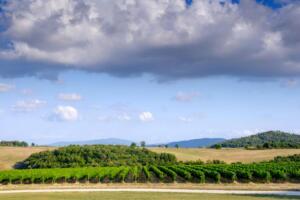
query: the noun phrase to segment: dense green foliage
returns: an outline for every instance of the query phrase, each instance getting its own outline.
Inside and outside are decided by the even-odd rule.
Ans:
[[[285,156],[278,156],[274,158],[273,162],[300,162],[300,154],[293,154],[295,155]]]
[[[281,148],[300,148],[300,135],[293,134],[277,131],[271,131],[267,132],[261,133],[254,135],[251,136],[228,140],[218,144],[212,146],[213,148],[220,147],[224,147],[237,148],[242,147],[251,149],[252,148],[260,149]]]
[[[88,167],[113,166],[122,166],[145,165],[152,164],[156,165],[176,163],[176,158],[174,155],[165,153],[158,154],[144,148],[121,146],[105,145],[80,146],[72,145],[74,146],[63,147],[56,150],[37,153],[33,154],[19,165],[22,168],[28,169],[35,168],[65,168]]]
[[[35,183],[39,184],[44,183],[62,183],[66,182],[71,183],[79,182],[83,183],[88,182],[93,183],[124,182],[176,182],[213,183],[246,182],[264,183],[275,182],[300,182],[300,162],[289,162],[273,163],[269,163],[237,164],[208,164],[204,165],[182,164],[175,164],[159,166],[158,165],[136,166],[102,167],[76,168],[33,169],[2,171],[0,173],[0,184],[31,184]]]
[[[0,141],[0,146],[4,146],[19,147],[27,147],[29,146],[28,143],[27,143],[23,141]]]

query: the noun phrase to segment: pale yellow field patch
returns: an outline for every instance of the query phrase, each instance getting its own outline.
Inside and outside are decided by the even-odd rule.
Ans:
[[[227,163],[238,162],[249,163],[253,162],[266,161],[270,160],[277,156],[284,156],[296,154],[300,154],[300,149],[281,149],[259,150],[248,150],[239,148],[231,149],[233,148],[220,149],[220,150],[204,148],[178,148],[180,149],[172,148],[149,148],[153,151],[159,153],[165,152],[166,153],[171,153],[175,155],[179,161],[188,161],[192,160],[193,161],[200,160],[204,161],[213,160],[221,160]]]
[[[11,169],[14,165],[16,163],[22,161],[28,157],[33,153],[54,149],[55,148],[49,147],[0,147],[0,170],[2,170]]]

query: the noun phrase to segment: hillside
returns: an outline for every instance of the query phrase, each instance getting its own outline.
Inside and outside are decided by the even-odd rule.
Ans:
[[[222,149],[204,148],[150,148],[150,150],[159,153],[170,153],[175,155],[178,161],[194,161],[201,160],[205,162],[213,160],[221,160],[227,163],[239,162],[246,163],[259,162],[264,161],[268,161],[274,159],[274,157],[283,156],[290,156],[296,154],[300,154],[300,149],[268,149],[252,150],[248,150],[241,148],[224,148]]]
[[[87,167],[113,166],[132,165],[162,164],[175,163],[177,158],[174,155],[166,153],[156,153],[144,148],[132,147],[125,146],[105,145],[100,145],[82,146],[74,145],[72,146],[64,147],[51,151],[46,151],[38,153],[33,154],[28,158],[24,161],[18,164],[18,168],[64,168]]]
[[[180,141],[171,142],[166,144],[169,147],[176,147],[178,144],[178,147],[183,148],[193,148],[204,147],[208,147],[217,143],[219,143],[225,141],[225,139],[221,138],[203,138],[199,139],[196,139]],[[158,146],[157,144],[156,146]]]
[[[95,140],[79,141],[63,142],[59,142],[48,145],[51,146],[57,146],[57,147],[73,145],[124,145],[128,146],[133,142],[131,141],[122,139],[114,138],[108,138],[104,139]]]
[[[267,148],[300,148],[300,135],[287,133],[286,132],[276,131],[267,131],[269,132],[265,132],[250,136],[234,139],[229,140],[219,143],[222,147],[236,148],[243,147]]]

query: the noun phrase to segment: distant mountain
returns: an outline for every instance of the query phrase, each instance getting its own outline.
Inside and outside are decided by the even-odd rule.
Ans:
[[[208,147],[213,145],[217,143],[219,143],[225,141],[225,139],[223,138],[203,138],[199,139],[195,139],[189,140],[179,141],[171,142],[163,145],[168,145],[168,147],[175,147],[177,145],[181,148],[193,148],[204,147]],[[153,146],[160,146],[158,145],[150,145]]]
[[[133,141],[126,140],[115,138],[106,138],[108,139],[91,140],[86,141],[82,141],[64,142],[59,142],[51,144],[49,145],[52,146],[60,146],[77,145],[95,145],[99,144],[104,145],[125,145],[129,146],[132,142]]]
[[[278,131],[267,131],[269,132],[265,132],[245,137],[234,139],[229,140],[219,143],[222,147],[238,148],[239,147],[252,147],[273,148],[300,148],[300,135],[294,134]]]

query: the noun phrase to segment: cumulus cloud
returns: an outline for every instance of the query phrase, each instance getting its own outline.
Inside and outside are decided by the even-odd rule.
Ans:
[[[32,100],[26,100],[18,101],[14,106],[13,104],[12,110],[15,112],[31,112],[36,110],[40,108],[46,104],[48,102],[37,99],[34,99]]]
[[[22,91],[21,89],[21,94],[26,95],[32,95],[33,93],[34,92],[30,89],[23,89]]]
[[[60,93],[58,96],[58,97],[60,100],[69,101],[80,101],[82,98],[82,96],[78,94],[74,93]]]
[[[6,31],[0,36],[9,42],[9,46],[0,50],[1,67],[0,76],[19,76],[32,75],[53,78],[58,71],[69,69],[77,69],[107,73],[118,76],[128,76],[149,73],[155,75],[159,80],[201,77],[219,75],[224,75],[242,77],[291,77],[300,75],[300,44],[300,24],[298,19],[300,15],[300,4],[295,1],[290,1],[288,5],[275,11],[253,1],[243,0],[238,4],[233,4],[228,0],[201,0],[194,0],[192,6],[186,6],[185,0],[151,0],[147,1],[133,0],[112,1],[102,0],[10,0],[7,5],[3,6]],[[17,62],[21,60],[27,64],[21,65]]]
[[[117,116],[118,120],[123,121],[130,121],[131,119],[131,118],[128,114],[124,113],[122,114],[121,114]]]
[[[199,96],[199,93],[197,92],[188,92],[190,93],[182,92],[178,92],[174,98],[176,101],[183,102],[189,102],[193,100],[195,98]]]
[[[64,121],[75,121],[79,119],[79,114],[76,108],[75,108],[71,106],[57,106],[50,117],[51,120]]]
[[[150,112],[142,112],[141,114],[140,112],[139,119],[143,122],[150,122],[154,120],[154,117],[152,113]]]
[[[0,93],[3,92],[7,92],[13,89],[15,87],[12,85],[1,83],[0,83]]]
[[[98,121],[107,123],[108,122],[112,122],[116,121],[125,122],[133,120],[131,119],[133,118],[129,115],[125,113],[122,114],[115,115],[111,115],[103,116],[98,117]]]
[[[193,121],[193,119],[192,118],[180,116],[179,118],[178,116],[178,120],[179,120],[185,123],[189,123]]]

